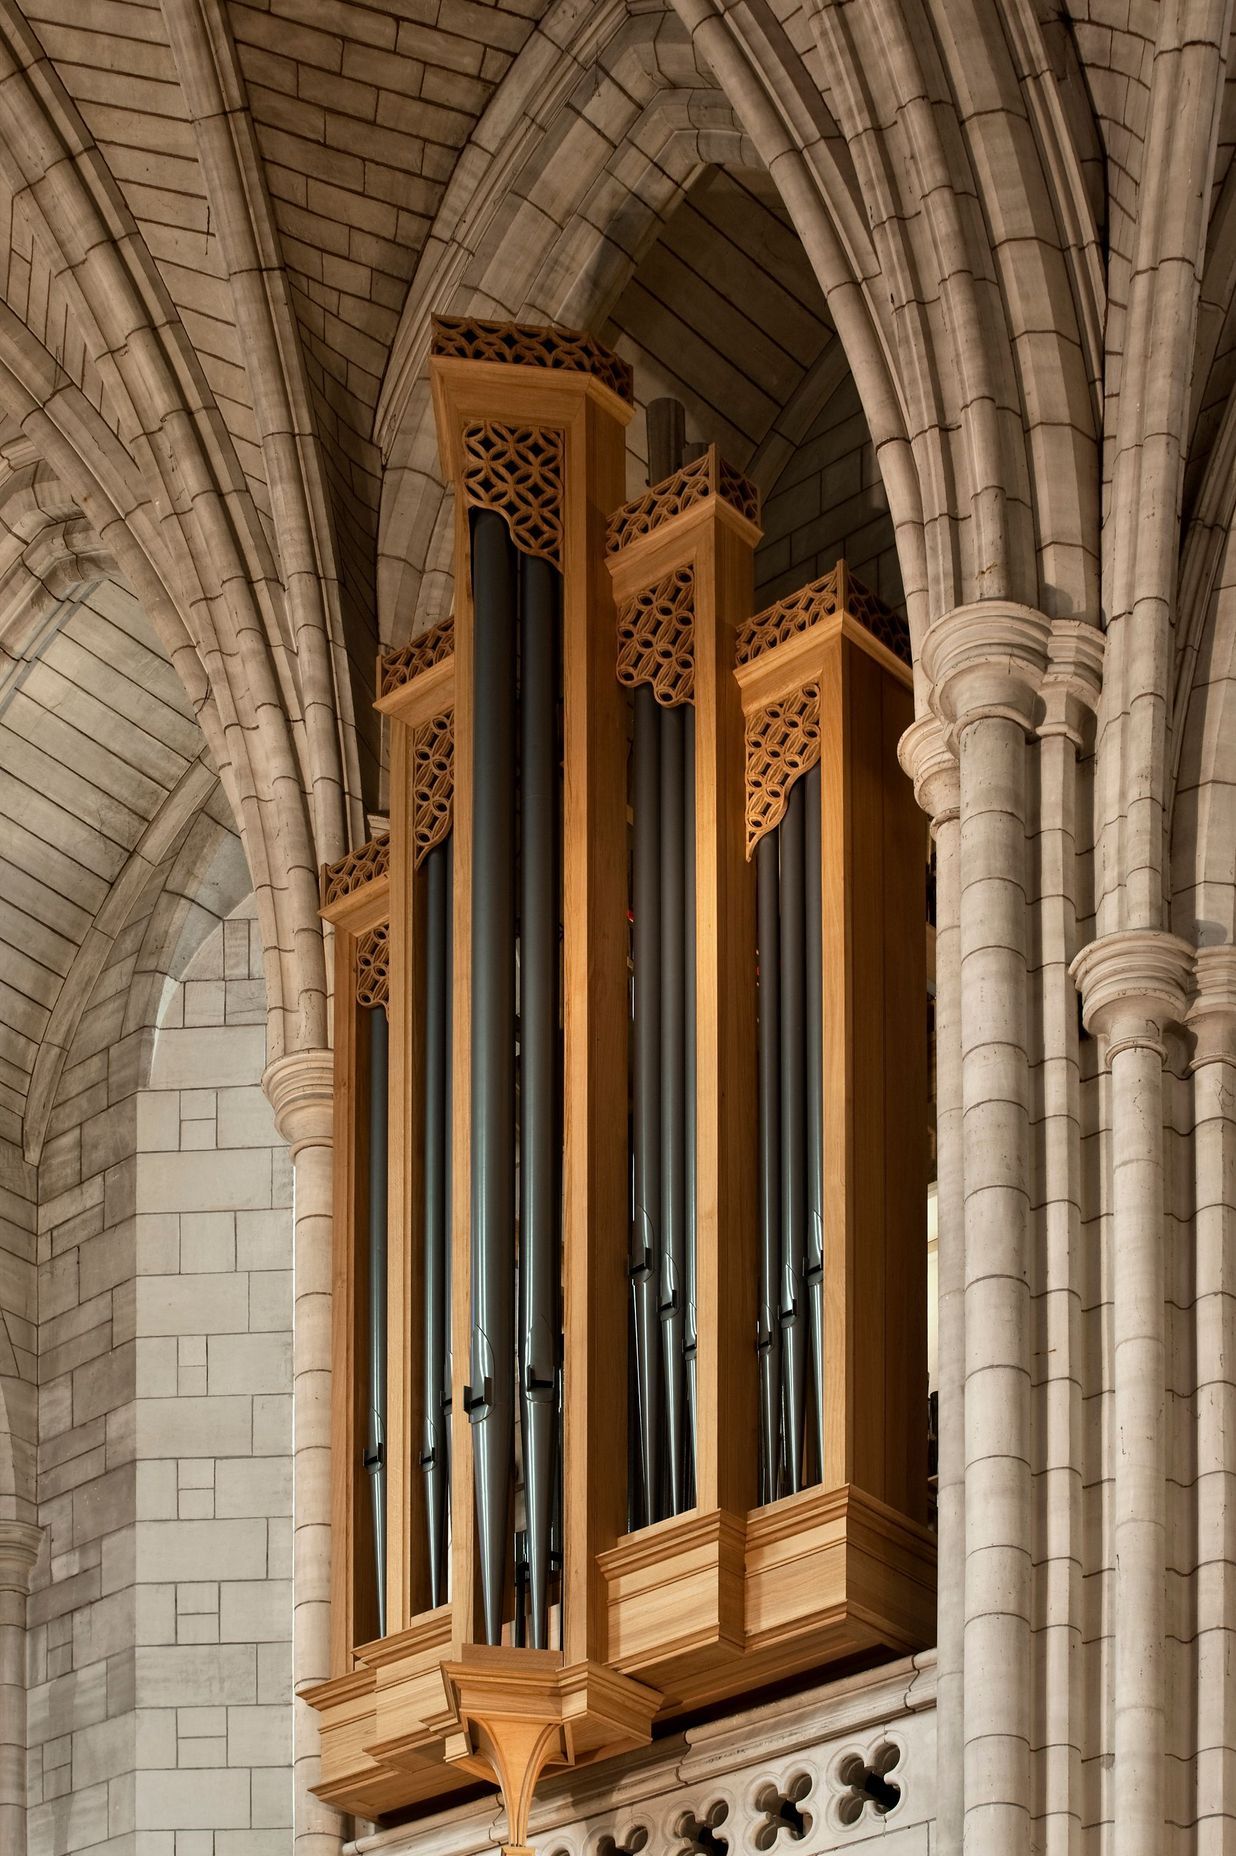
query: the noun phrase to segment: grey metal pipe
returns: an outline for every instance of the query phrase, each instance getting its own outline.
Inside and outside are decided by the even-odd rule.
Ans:
[[[779,850],[776,831],[768,831],[757,844],[758,1050],[759,1203],[759,1291],[756,1340],[759,1376],[760,1449],[760,1502],[775,1500],[780,1492],[780,1426],[781,1334],[779,1322],[779,1277],[781,1246],[780,1011]]]
[[[660,731],[658,706],[651,689],[644,685],[634,691],[633,787],[634,847],[633,859],[634,985],[632,1041],[634,1202],[629,1261],[633,1308],[641,1524],[657,1520],[661,1513],[661,1367],[658,1311],[661,1195],[660,1162],[660,862],[658,846],[660,807]]]
[[[454,861],[453,833],[448,833],[442,844],[446,898],[445,929],[445,953],[444,1082],[445,1125],[443,1149],[443,1217],[444,1239],[443,1297],[445,1314],[443,1344],[442,1387],[445,1535],[449,1544],[452,1491],[454,1342],[453,1279],[453,1089]],[[450,1597],[450,1556],[446,1552],[443,1579],[443,1600]]]
[[[368,1277],[367,1342],[367,1419],[364,1463],[369,1479],[376,1576],[378,1637],[386,1634],[386,1565],[387,1555],[385,1438],[387,1402],[387,1191],[388,1169],[388,1023],[385,1008],[378,1005],[367,1012],[369,1040],[367,1273]]]
[[[661,1112],[661,1237],[659,1311],[661,1333],[669,1512],[677,1515],[685,1506],[685,1479],[684,1236],[686,1185],[685,1114],[685,1045],[684,724],[683,708],[660,708],[660,839],[661,999],[660,1028]]]
[[[449,1315],[445,1292],[449,1236],[445,1217],[446,1150],[449,1115],[446,1094],[446,939],[449,902],[446,848],[438,844],[425,859],[425,907],[423,1121],[422,1187],[423,1247],[423,1444],[420,1462],[424,1480],[425,1523],[430,1603],[434,1608],[444,1602],[446,1567],[446,1451],[444,1433],[448,1419],[442,1403]]]
[[[514,1448],[515,1066],[515,680],[516,594],[515,551],[502,517],[483,509],[471,515],[474,630],[471,982],[471,1346],[465,1402],[473,1429],[474,1478],[483,1627],[487,1644],[501,1642],[506,1579],[512,1551],[511,1518]]]
[[[548,1647],[548,1606],[557,1437],[557,1381],[560,1357],[561,1203],[561,1061],[559,960],[560,896],[557,627],[560,579],[548,561],[519,555],[520,624],[520,1333],[519,1337],[528,1633],[533,1648]]]
[[[684,1326],[683,1338],[686,1378],[687,1419],[684,1458],[686,1475],[684,1507],[695,1503],[695,1459],[697,1432],[697,1259],[696,1246],[697,1196],[696,898],[695,719],[693,706],[683,707],[683,745],[684,897],[683,920],[684,948],[684,1092],[683,1115],[685,1164],[683,1230]]]
[[[818,764],[804,777],[805,986],[806,1048],[806,1168],[807,1172],[806,1283],[809,1321],[808,1405],[815,1446],[815,1475],[822,1480],[824,1474],[823,1155],[822,903],[821,848],[821,770]]]
[[[780,843],[780,912],[782,1243],[779,1317],[782,1331],[783,1447],[788,1492],[797,1492],[802,1486],[806,1399],[807,1333],[803,1293],[806,1252],[807,1195],[805,1179],[806,1103],[805,1099],[804,792],[801,779],[793,784],[778,832]]]

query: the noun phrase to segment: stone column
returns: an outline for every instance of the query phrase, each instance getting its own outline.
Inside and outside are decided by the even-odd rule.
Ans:
[[[14,1520],[0,1520],[0,1850],[7,1856],[25,1856],[27,1788],[26,1610],[30,1578],[43,1533],[38,1526]]]
[[[1200,950],[1195,959],[1195,993],[1187,1023],[1194,1037],[1193,1078],[1197,1452],[1196,1512],[1197,1704],[1196,1801],[1200,1853],[1236,1848],[1236,1782],[1231,1749],[1236,1746],[1236,1695],[1230,1673],[1236,1665],[1236,1566],[1230,1527],[1236,1511],[1236,1377],[1236,1208],[1232,1182],[1236,1180],[1236,949],[1229,945]]]
[[[1027,745],[1041,713],[1037,692],[1046,668],[1050,621],[1040,613],[1004,601],[985,601],[948,613],[929,630],[922,657],[934,711],[957,745],[960,780],[960,1005],[964,1214],[964,1410],[965,1536],[963,1652],[964,1694],[964,1841],[967,1848],[1010,1855],[1030,1849],[1031,1656],[1030,1285],[1027,830],[1030,759]]]
[[[1114,1846],[1122,1856],[1162,1856],[1165,1823],[1166,1583],[1165,1389],[1166,1366],[1163,1071],[1166,1029],[1183,1022],[1192,951],[1184,941],[1154,929],[1130,929],[1105,935],[1081,951],[1073,965],[1086,1025],[1104,1041],[1104,1061],[1110,1072],[1114,1423],[1113,1533],[1116,1565],[1114,1611]]]
[[[938,1502],[939,1582],[937,1638],[937,1723],[938,1773],[936,1838],[941,1856],[961,1856],[963,1819],[964,1686],[963,1677],[965,1510],[964,1457],[964,1208],[960,1034],[959,866],[960,826],[958,763],[935,715],[916,720],[901,739],[898,755],[929,821],[936,848],[935,971],[938,1326],[937,1333],[937,1385],[939,1404]]]
[[[330,1050],[314,1049],[291,1054],[268,1066],[262,1081],[280,1133],[290,1144],[294,1178],[293,1523],[294,1850],[297,1856],[339,1856],[342,1828],[338,1814],[311,1793],[321,1771],[317,1713],[301,1697],[304,1690],[330,1675],[331,1478],[330,1473],[333,1066]]]
[[[1095,625],[1061,619],[1052,625],[1048,669],[1040,689],[1044,712],[1038,728],[1037,826],[1030,859],[1036,871],[1032,908],[1033,1020],[1031,1076],[1032,1134],[1036,1181],[1032,1289],[1035,1306],[1035,1366],[1032,1389],[1035,1414],[1034,1499],[1035,1618],[1039,1633],[1034,1662],[1035,1832],[1046,1856],[1075,1851],[1084,1815],[1081,1792],[1083,1583],[1082,1340],[1080,1064],[1076,991],[1068,969],[1077,950],[1077,796],[1079,755],[1091,745],[1102,674],[1104,636]]]

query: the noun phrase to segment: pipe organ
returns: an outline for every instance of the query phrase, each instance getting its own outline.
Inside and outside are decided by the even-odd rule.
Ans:
[[[336,1097],[333,1436],[332,1676],[308,1694],[322,1721],[322,1796],[370,1819],[486,1782],[502,1789],[511,1848],[522,1847],[540,1774],[639,1746],[657,1722],[839,1661],[920,1647],[934,1639],[934,1543],[926,1525],[925,1219],[927,1112],[923,832],[895,750],[912,712],[905,627],[839,568],[764,612],[752,612],[759,504],[754,487],[710,448],[623,503],[631,371],[587,335],[446,318],[436,320],[430,368],[442,463],[455,498],[455,615],[379,662],[378,706],[390,725],[391,831],[323,872],[323,914],[334,926]]]

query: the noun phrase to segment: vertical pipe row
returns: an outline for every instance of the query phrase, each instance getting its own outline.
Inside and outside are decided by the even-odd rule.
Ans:
[[[471,515],[475,658],[472,764],[473,816],[471,944],[472,986],[471,1065],[471,1343],[466,1406],[472,1427],[483,1636],[488,1644],[501,1643],[512,1492],[515,1350],[514,1285],[516,1162],[515,1105],[515,686],[516,592],[515,550],[501,515],[481,509]]]
[[[802,1486],[803,1417],[805,1412],[806,1324],[800,1319],[806,1243],[805,1110],[804,788],[801,779],[793,785],[778,834],[780,841],[780,1022],[782,1215],[779,1319],[782,1330],[783,1450],[787,1494],[797,1492]]]
[[[683,1287],[684,1313],[682,1343],[686,1382],[686,1432],[684,1442],[684,1508],[695,1504],[695,1440],[697,1436],[697,1284],[696,1239],[697,1195],[696,1162],[697,1100],[696,991],[695,710],[689,704],[682,709],[683,745],[683,795],[684,839],[683,872],[684,900],[682,921],[684,941],[683,978],[683,1146],[685,1158],[683,1221]]]
[[[633,1213],[629,1267],[632,1297],[638,1480],[642,1500],[637,1524],[645,1525],[660,1518],[661,1456],[659,1310],[661,1183],[660,1045],[661,867],[659,852],[661,738],[658,707],[652,689],[642,685],[634,691],[633,790],[634,840],[632,881],[634,981],[632,1042],[633,1124]]]
[[[369,1479],[375,1566],[378,1636],[385,1636],[386,1604],[386,1478],[385,1445],[387,1386],[387,1312],[388,1022],[385,1008],[380,1005],[368,1009],[369,1055],[368,1125],[368,1253],[367,1418],[364,1463]]]
[[[823,1155],[822,869],[821,864],[821,769],[817,763],[804,777],[804,881],[806,1069],[806,1151],[807,1189],[805,1286],[808,1326],[807,1375],[810,1435],[814,1452],[814,1477],[824,1478]]]
[[[660,1023],[661,1113],[661,1243],[659,1309],[665,1414],[664,1439],[668,1470],[668,1513],[677,1514],[685,1507],[685,1382],[683,1282],[687,1158],[685,1148],[685,1007],[685,915],[683,773],[685,734],[683,707],[660,710],[660,882],[661,986]]]
[[[424,1406],[421,1466],[424,1478],[430,1605],[438,1607],[446,1597],[446,1536],[449,1477],[447,1442],[450,1415],[447,1400],[450,1310],[447,1282],[449,1266],[449,1230],[447,1206],[448,1134],[448,944],[450,899],[448,846],[442,843],[430,851],[425,861],[424,1064],[423,1143],[423,1338]]]
[[[548,1648],[548,1598],[556,1466],[557,1396],[561,1323],[559,1314],[561,1169],[559,983],[559,893],[557,705],[557,574],[546,560],[519,555],[520,663],[520,1374],[529,1636],[532,1648]]]
[[[757,844],[759,1192],[759,1289],[756,1346],[759,1361],[761,1501],[796,1492],[823,1474],[823,1103],[821,777],[818,765],[791,787],[782,821]]]
[[[759,1188],[759,1285],[756,1341],[759,1367],[760,1502],[774,1501],[781,1492],[780,1403],[781,1371],[781,1333],[779,1317],[779,1284],[781,1233],[781,1209],[780,944],[779,856],[777,834],[767,831],[756,847],[757,873]]]

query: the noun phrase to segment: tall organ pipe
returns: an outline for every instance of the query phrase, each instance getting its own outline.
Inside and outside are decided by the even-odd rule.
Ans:
[[[805,1102],[804,789],[801,779],[793,784],[778,832],[780,843],[781,1124],[782,1195],[782,1231],[780,1313],[783,1341],[784,1455],[788,1492],[797,1492],[802,1486],[808,1324],[802,1304],[806,1245],[807,1199],[805,1176],[806,1106]]]
[[[445,1311],[441,1400],[444,1464],[446,1529],[450,1536],[454,1331],[453,1294],[453,1122],[451,1106],[453,1099],[453,1044],[454,926],[453,837],[449,832],[442,846],[445,896],[444,1039],[444,1070],[443,1093],[445,1116],[443,1151],[443,1217],[444,1239],[443,1303]],[[449,1596],[449,1557],[444,1557],[443,1599]]]
[[[760,1500],[768,1503],[780,1494],[780,1436],[781,1332],[779,1320],[779,1277],[781,1250],[780,1009],[779,968],[780,964],[778,834],[769,830],[759,841],[756,849],[757,871],[759,1171],[759,1297],[757,1323],[757,1352],[759,1368],[760,1458]]]
[[[804,778],[805,966],[807,1169],[806,1282],[810,1336],[809,1383],[809,1410],[815,1446],[815,1474],[824,1479],[823,1368],[823,1095],[821,828],[821,771],[818,763]]]
[[[657,829],[660,813],[660,733],[658,705],[650,687],[640,685],[634,692],[633,786],[634,818],[633,889],[634,938],[633,1081],[633,1213],[629,1265],[633,1312],[639,1468],[643,1525],[660,1518],[661,1436],[661,1373],[658,1299],[660,1268],[659,1220],[661,1212],[660,1143],[660,864]]]
[[[668,1461],[669,1512],[677,1515],[685,1505],[685,1433],[684,1278],[686,1174],[685,1125],[685,982],[684,709],[677,707],[660,709],[661,753],[660,759],[661,1069],[661,1245],[659,1306],[665,1410],[665,1448]]]
[[[434,1608],[445,1602],[446,1589],[447,1452],[445,1434],[449,1420],[443,1399],[448,1345],[449,1308],[446,1285],[449,1236],[446,1213],[447,1151],[449,1120],[447,1092],[447,928],[450,903],[447,847],[440,844],[432,849],[425,860],[424,1069],[423,1137],[423,1301],[424,1429],[422,1456],[430,1601]]]
[[[513,545],[501,516],[484,509],[471,515],[475,662],[472,742],[473,840],[471,951],[471,1339],[467,1406],[473,1430],[474,1479],[483,1623],[486,1643],[500,1643],[506,1570],[509,1557],[514,1435],[515,1055],[515,675],[516,585]]]
[[[682,708],[683,728],[684,903],[683,926],[685,951],[683,992],[684,1010],[684,1172],[683,1256],[684,1310],[683,1343],[686,1378],[687,1425],[684,1506],[693,1505],[697,1427],[697,1398],[696,1137],[697,1123],[696,1010],[695,711],[691,705]]]
[[[386,1478],[385,1445],[387,1390],[387,1317],[388,1023],[385,1008],[378,1006],[368,1011],[369,1047],[368,1140],[368,1283],[367,1420],[364,1465],[369,1477],[375,1561],[378,1636],[386,1635]]]
[[[533,1648],[548,1648],[548,1606],[555,1483],[559,1334],[561,1130],[559,1104],[559,898],[557,696],[556,648],[558,577],[549,562],[520,553],[520,595],[520,1177],[520,1372],[529,1639]]]

